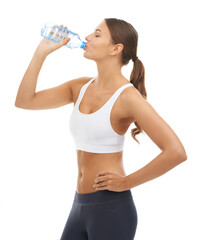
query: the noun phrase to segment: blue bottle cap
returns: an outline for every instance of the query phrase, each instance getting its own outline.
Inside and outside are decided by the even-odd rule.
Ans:
[[[86,47],[86,43],[84,42],[83,41],[80,47],[81,48],[85,48]]]

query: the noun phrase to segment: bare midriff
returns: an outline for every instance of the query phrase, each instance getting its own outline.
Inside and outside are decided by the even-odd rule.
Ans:
[[[90,193],[100,191],[95,189],[93,186],[95,182],[96,176],[99,172],[104,171],[114,171],[118,172],[121,176],[126,176],[123,166],[123,160],[122,158],[123,152],[109,153],[92,153],[79,150],[77,150],[78,172],[77,187],[76,191],[79,193]]]

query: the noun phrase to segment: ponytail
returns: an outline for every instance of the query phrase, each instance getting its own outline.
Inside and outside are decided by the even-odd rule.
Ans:
[[[134,64],[133,69],[130,76],[130,81],[134,86],[141,94],[146,100],[147,98],[147,93],[145,87],[145,70],[144,66],[140,60],[136,57],[134,61]],[[136,139],[136,135],[141,133],[143,131],[142,129],[137,122],[134,122],[134,123],[136,127],[131,130],[131,134],[135,141],[140,142]]]

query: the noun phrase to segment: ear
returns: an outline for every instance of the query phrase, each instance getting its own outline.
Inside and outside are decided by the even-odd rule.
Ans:
[[[120,44],[117,44],[113,47],[111,51],[111,55],[116,55],[120,53],[123,49],[124,48],[123,44],[119,43]]]

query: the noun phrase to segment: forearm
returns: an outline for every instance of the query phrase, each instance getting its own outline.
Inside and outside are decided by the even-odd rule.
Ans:
[[[36,48],[36,50],[28,67],[24,75],[19,87],[15,103],[15,105],[19,105],[24,104],[31,100],[35,94],[38,76],[45,59],[46,59],[47,55],[41,52],[39,52]]]
[[[165,151],[164,149],[159,155],[146,165],[142,168],[131,174],[127,176],[126,177],[126,185],[128,189],[130,189],[136,187],[136,186],[156,178],[162,175],[170,170],[182,162],[187,159],[185,156],[180,154],[175,151],[171,150]]]

